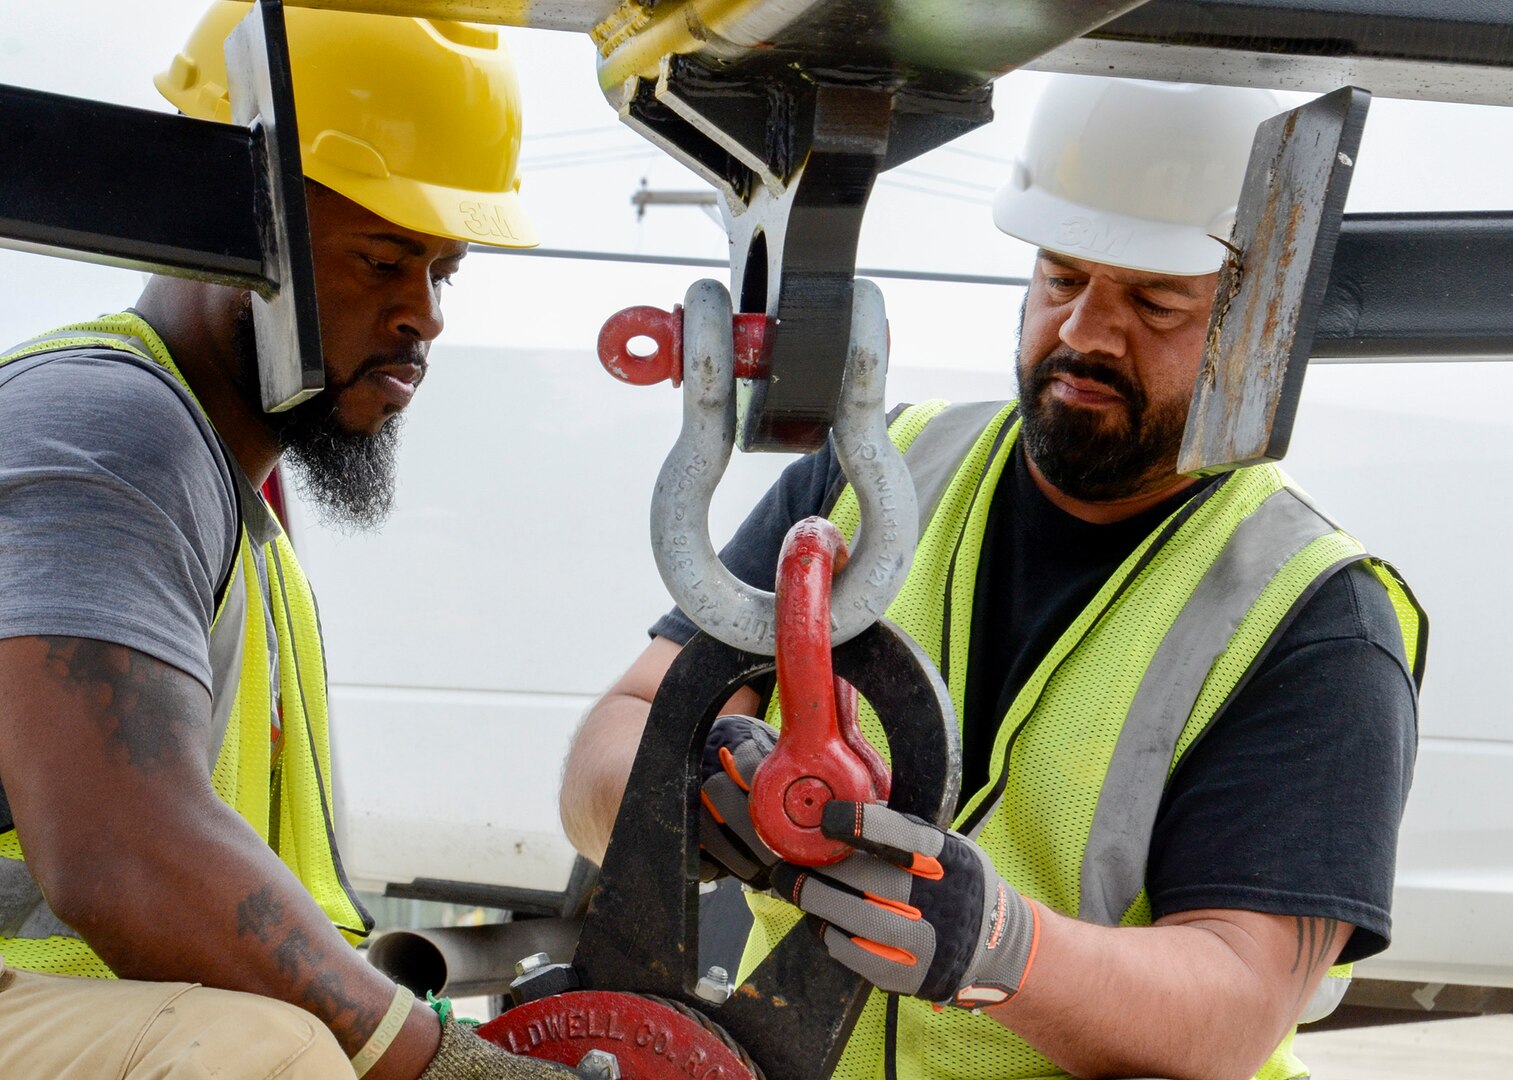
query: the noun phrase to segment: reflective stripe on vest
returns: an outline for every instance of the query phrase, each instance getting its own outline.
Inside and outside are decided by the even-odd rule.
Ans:
[[[1083,860],[1079,918],[1109,926],[1116,925],[1144,886],[1146,861],[1158,807],[1178,741],[1212,667],[1257,599],[1281,569],[1310,543],[1336,530],[1286,487],[1268,496],[1261,506],[1241,522],[1218,559],[1209,568],[1158,649],[1140,684],[1119,737],[1100,795]]]
[[[979,840],[1010,884],[1060,911],[1111,925],[1147,925],[1152,920],[1143,878],[1155,813],[1171,771],[1223,707],[1307,596],[1342,566],[1368,558],[1357,543],[1317,513],[1277,468],[1265,466],[1238,471],[1194,496],[1138,545],[1042,660],[1004,717],[994,743],[988,785],[970,797],[954,825]],[[941,669],[961,715],[976,577],[989,504],[1017,434],[1017,419],[1006,403],[949,407],[933,401],[906,411],[890,427],[910,466],[926,447],[956,448],[949,468],[936,458],[920,476],[920,504],[933,507],[907,583],[887,614],[915,638]],[[843,1055],[836,1077],[876,1077],[886,1060],[899,1078],[1044,1077],[1064,1075],[1026,1043],[989,1018],[874,992]],[[746,972],[794,921],[793,910],[775,901],[758,901],[759,923],[741,968]],[[1290,1051],[1290,1036],[1258,1075],[1268,1080],[1306,1073]],[[1402,604],[1393,596],[1410,658],[1418,648],[1418,611],[1404,587]],[[849,534],[856,526],[855,501],[844,492],[830,516]],[[864,706],[863,729],[880,746],[880,726]],[[1385,564],[1366,561],[1380,580],[1401,583]]]
[[[239,579],[246,601],[240,675],[212,775],[213,789],[272,847],[349,941],[355,943],[366,936],[374,924],[347,881],[335,845],[324,659],[316,603],[283,529],[257,553],[239,513],[238,548],[229,579]],[[141,318],[125,313],[58,330],[0,355],[0,364],[45,352],[79,349],[115,349],[162,366],[195,398],[155,331]],[[52,936],[44,938],[0,938],[0,952],[12,967],[62,974],[111,977],[110,969],[78,938]],[[257,567],[258,553],[266,565],[278,654],[284,743],[276,772],[269,739],[269,722],[274,700],[268,661],[267,612]],[[14,829],[0,835],[0,858],[19,860],[25,857]],[[231,587],[220,596],[215,621],[219,624]]]

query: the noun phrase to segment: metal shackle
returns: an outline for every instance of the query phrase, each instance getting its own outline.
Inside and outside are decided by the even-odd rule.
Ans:
[[[662,579],[679,608],[702,630],[736,648],[763,656],[775,654],[775,596],[741,582],[720,562],[709,535],[708,516],[712,495],[728,464],[735,442],[735,370],[731,298],[722,283],[707,279],[693,284],[685,296],[683,332],[683,422],[680,435],[661,468],[651,506],[652,549]],[[904,584],[918,537],[917,505],[912,482],[900,454],[888,438],[884,401],[888,340],[883,295],[872,281],[855,281],[851,342],[832,436],[841,468],[856,491],[862,516],[848,564],[835,579],[832,597],[831,645],[849,641],[881,617]]]

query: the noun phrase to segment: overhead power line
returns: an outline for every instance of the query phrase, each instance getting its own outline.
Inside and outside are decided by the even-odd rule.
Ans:
[[[653,156],[660,152],[651,147],[627,148],[573,151],[522,159],[520,169],[525,173],[563,168],[570,168],[624,161]]]
[[[502,249],[490,246],[472,245],[469,250],[477,254],[523,256],[591,261],[729,269],[728,260],[670,255],[652,255],[635,253],[549,248],[517,249]],[[856,274],[863,277],[1002,286],[1024,288],[1030,283],[1026,277],[969,274],[892,268],[856,267]]]
[[[939,148],[943,152],[993,163],[1005,166],[1011,166],[1014,161],[1010,158],[955,146],[947,145]]]
[[[551,139],[558,139],[606,134],[610,132],[628,132],[627,128],[618,124],[592,126],[590,127],[553,131],[541,133],[529,132],[525,135],[525,141],[531,143]]]
[[[885,174],[877,179],[880,186],[910,191],[979,206],[986,206],[991,205],[992,199],[974,197],[955,192],[940,190],[891,178]]]
[[[997,190],[995,186],[982,183],[914,169],[898,168],[885,175],[903,176],[926,181],[960,187],[991,194]]]

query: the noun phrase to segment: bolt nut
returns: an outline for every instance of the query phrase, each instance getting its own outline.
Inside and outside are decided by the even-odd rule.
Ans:
[[[522,961],[516,969],[526,968],[521,975],[512,981],[509,988],[509,993],[515,1005],[579,989],[580,985],[576,970],[569,964],[553,964],[545,962],[546,954],[537,954]]]
[[[621,1070],[616,1056],[604,1050],[596,1049],[588,1052],[578,1063],[576,1067],[580,1075],[588,1080],[621,1080]]]
[[[550,963],[550,956],[544,952],[539,952],[516,961],[515,970],[518,976],[524,976]]]
[[[709,968],[705,975],[698,980],[694,992],[701,999],[716,1005],[723,1005],[731,996],[733,989],[727,970],[721,966],[715,965]]]

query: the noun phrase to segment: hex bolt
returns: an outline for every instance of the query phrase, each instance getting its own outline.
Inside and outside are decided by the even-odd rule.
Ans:
[[[576,1067],[580,1075],[590,1080],[621,1080],[621,1071],[616,1056],[604,1050],[596,1049],[588,1052],[578,1063]]]
[[[733,990],[727,970],[721,966],[713,965],[708,970],[705,975],[698,980],[694,992],[701,999],[716,1005],[722,1005],[729,999]]]
[[[516,962],[515,969],[518,976],[524,976],[550,963],[550,956],[544,952],[538,952]]]

